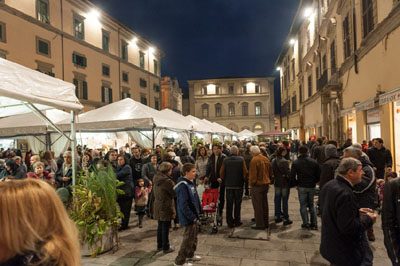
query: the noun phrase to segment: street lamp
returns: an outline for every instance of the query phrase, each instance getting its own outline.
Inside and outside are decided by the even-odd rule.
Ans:
[[[304,17],[309,18],[312,14],[313,11],[312,8],[306,8],[304,11]]]
[[[277,67],[276,71],[277,69],[277,71],[281,71],[281,67]]]
[[[290,42],[291,45],[294,45],[296,41],[295,39],[291,39]]]

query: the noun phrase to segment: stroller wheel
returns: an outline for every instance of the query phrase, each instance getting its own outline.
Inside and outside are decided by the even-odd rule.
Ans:
[[[216,234],[218,231],[218,227],[215,225],[214,225],[211,230],[211,234]]]

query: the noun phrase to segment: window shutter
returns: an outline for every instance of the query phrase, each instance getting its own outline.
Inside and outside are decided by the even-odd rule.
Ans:
[[[73,83],[75,86],[75,91],[76,97],[80,98],[79,97],[79,83],[77,79],[73,79]]]
[[[86,67],[87,65],[87,61],[86,57],[83,57],[83,66]]]
[[[112,103],[113,102],[112,93],[112,89],[110,88],[108,89],[109,97],[109,103]]]
[[[101,96],[102,94],[101,98],[102,96],[102,101],[104,104],[105,100],[105,88],[103,85],[101,89],[102,89],[102,93]]]
[[[73,54],[72,57],[74,65],[75,64],[77,63],[76,54]]]
[[[88,99],[88,93],[87,82],[85,81],[83,81],[83,96],[82,98],[86,100]]]

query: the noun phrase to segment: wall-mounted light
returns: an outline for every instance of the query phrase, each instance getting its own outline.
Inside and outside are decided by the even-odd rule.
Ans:
[[[326,41],[327,40],[326,37],[321,36],[320,38],[322,41]]]
[[[330,18],[330,22],[334,25],[338,24],[337,23],[337,21],[335,17],[331,17],[333,18]]]
[[[153,54],[155,51],[154,47],[149,47],[148,52],[150,53],[148,54]]]
[[[96,9],[92,9],[88,14],[89,17],[93,19],[99,19],[100,15],[100,12]]]
[[[291,39],[289,43],[292,45],[294,45],[296,41],[295,39]]]
[[[138,40],[137,37],[136,37],[132,38],[132,40],[130,42],[131,45],[136,45]]]
[[[306,64],[310,67],[312,66],[312,64],[309,60]]]
[[[281,67],[277,67],[276,69],[277,71],[281,71]]]

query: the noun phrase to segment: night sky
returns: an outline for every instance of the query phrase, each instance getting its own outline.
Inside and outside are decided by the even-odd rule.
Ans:
[[[165,54],[161,61],[161,70],[162,76],[168,76],[177,77],[182,88],[188,88],[187,80],[218,77],[269,76],[278,77],[274,65],[283,43],[287,35],[298,6],[298,0],[90,0],[105,12],[109,14],[152,43],[157,48],[162,50]],[[279,82],[275,82],[275,95],[279,94]],[[279,104],[275,104],[276,112],[280,112]]]

